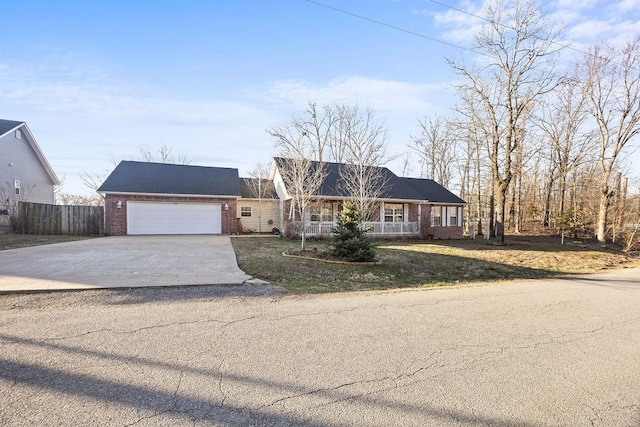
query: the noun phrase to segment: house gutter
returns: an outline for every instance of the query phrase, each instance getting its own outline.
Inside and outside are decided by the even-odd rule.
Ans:
[[[182,194],[160,193],[153,193],[131,192],[102,191],[98,193],[100,193],[104,196],[109,195],[126,195],[149,196],[163,197],[192,198],[218,198],[237,199],[242,198],[238,195],[218,195],[210,194],[212,195],[192,194]]]

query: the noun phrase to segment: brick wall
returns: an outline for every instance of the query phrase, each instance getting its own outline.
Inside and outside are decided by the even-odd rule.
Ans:
[[[237,230],[236,214],[237,210],[237,199],[215,198],[185,197],[149,196],[137,195],[118,195],[108,194],[105,199],[105,231],[107,235],[117,236],[127,234],[127,201],[171,202],[210,203],[218,203],[222,204],[221,219],[221,228],[222,234],[234,234]],[[118,210],[117,205],[118,201],[122,201],[122,207]],[[225,202],[229,207],[228,211],[224,209]]]
[[[431,226],[431,205],[423,204],[421,208],[421,215],[420,238],[423,239],[463,239],[463,227],[459,226]]]
[[[418,221],[419,211],[419,205],[417,204],[408,204],[408,221],[411,222],[416,222]]]
[[[428,239],[430,232],[430,219],[431,205],[423,204],[421,206],[420,230],[420,239]]]
[[[434,239],[463,239],[463,228],[458,226],[449,227],[445,227],[439,226],[441,227],[431,227],[429,234],[432,234]]]

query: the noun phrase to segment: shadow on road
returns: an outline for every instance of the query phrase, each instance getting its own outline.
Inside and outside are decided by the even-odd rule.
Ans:
[[[97,376],[48,367],[38,364],[0,359],[0,378],[7,381],[77,397],[83,399],[92,399],[110,404],[153,412],[140,419],[163,415],[207,422],[227,426],[264,425],[300,425],[330,427],[342,425],[299,416],[289,413],[276,413],[277,409],[266,405],[256,408],[242,407],[218,400],[180,394],[179,383],[171,391],[115,381]],[[417,406],[369,395],[349,393],[345,384],[343,390],[340,385],[329,389],[315,389],[299,384],[241,375],[210,369],[195,368],[184,364],[154,361],[139,357],[87,349],[80,347],[22,338],[10,335],[0,335],[0,340],[5,345],[17,345],[38,348],[53,352],[59,352],[71,358],[84,357],[112,362],[119,362],[164,371],[166,376],[187,373],[201,376],[205,383],[211,384],[211,388],[217,390],[220,384],[229,382],[252,387],[267,395],[274,402],[304,396],[316,396],[318,404],[326,405],[335,402],[351,401],[355,404],[396,413],[391,418],[399,421],[408,417],[424,419],[425,425],[435,421],[474,425],[480,424],[501,427],[533,427],[533,424],[489,417],[462,411],[431,407],[426,404]],[[133,424],[141,420],[128,420]]]

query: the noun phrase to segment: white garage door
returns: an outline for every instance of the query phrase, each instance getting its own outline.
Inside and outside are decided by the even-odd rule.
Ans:
[[[133,235],[158,234],[221,234],[221,204],[217,203],[200,204],[196,203],[170,203],[135,202],[129,201],[127,205],[127,226],[128,234]]]

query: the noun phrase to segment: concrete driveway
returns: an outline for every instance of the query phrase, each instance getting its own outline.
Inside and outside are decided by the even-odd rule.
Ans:
[[[0,291],[70,290],[75,289],[219,284],[241,284],[250,277],[239,269],[229,236],[198,236],[133,236],[109,237],[0,251]]]

